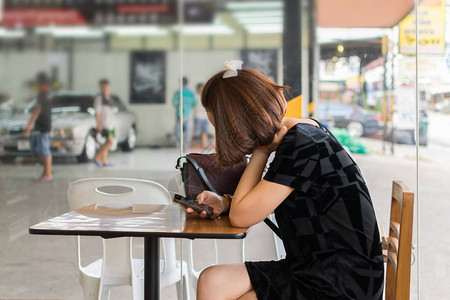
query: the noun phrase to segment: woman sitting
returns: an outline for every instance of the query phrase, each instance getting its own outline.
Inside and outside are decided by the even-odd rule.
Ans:
[[[230,70],[218,73],[209,80],[204,87],[201,100],[216,131],[216,147],[218,163],[223,166],[230,166],[242,161],[246,155],[252,154],[230,204],[229,198],[205,191],[198,196],[197,202],[214,207],[214,217],[228,211],[232,225],[240,227],[252,226],[262,221],[274,210],[286,252],[286,258],[280,261],[248,262],[242,264],[210,266],[201,273],[198,284],[197,299],[327,299],[382,299],[384,271],[380,238],[373,206],[367,186],[357,165],[332,134],[315,120],[284,117],[286,110],[286,102],[282,92],[286,87],[275,84],[257,71],[248,69],[238,70],[228,66]],[[275,156],[265,176],[261,180],[269,155],[276,150]]]

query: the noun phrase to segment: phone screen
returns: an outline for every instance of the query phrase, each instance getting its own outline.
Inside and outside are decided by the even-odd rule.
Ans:
[[[205,211],[207,215],[207,216],[211,216],[213,212],[212,208],[206,205],[202,204],[198,204],[197,201],[188,199],[187,198],[177,194],[175,194],[173,200],[174,202],[178,203],[183,206],[191,208],[196,211],[199,212]]]

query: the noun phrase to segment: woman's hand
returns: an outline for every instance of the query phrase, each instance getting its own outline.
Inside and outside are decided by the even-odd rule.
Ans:
[[[271,144],[264,146],[258,146],[254,149],[253,153],[261,153],[261,154],[269,156],[272,152],[276,151],[281,142],[288,130],[286,126],[282,126],[280,130],[276,133],[273,140]]]
[[[220,196],[213,192],[209,191],[204,191],[198,195],[196,199],[199,204],[203,204],[209,206],[213,208],[213,213],[211,217],[212,218],[214,218],[218,216],[222,213],[227,211],[230,205],[229,201],[226,197]],[[198,215],[202,218],[206,218],[207,216],[205,210]],[[190,208],[187,208],[186,212],[190,213],[194,213],[194,210]]]

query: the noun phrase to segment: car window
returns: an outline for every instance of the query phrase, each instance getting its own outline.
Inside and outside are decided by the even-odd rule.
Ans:
[[[89,95],[57,95],[52,98],[52,113],[71,112],[88,112],[88,109],[93,107],[93,97]]]
[[[124,111],[128,110],[126,108],[120,100],[118,96],[112,95],[111,98],[114,106],[118,107],[119,111]]]
[[[354,110],[353,106],[349,104],[326,102],[322,102],[318,104],[317,109],[317,113],[318,117],[322,118],[339,117],[350,117]]]
[[[38,100],[34,99],[32,100],[27,104],[25,110],[24,108],[24,113],[27,114],[31,113],[32,110],[36,104],[36,101]]]

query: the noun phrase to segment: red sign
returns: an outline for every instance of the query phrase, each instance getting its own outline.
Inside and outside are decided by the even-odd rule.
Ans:
[[[13,26],[21,25],[26,27],[33,26],[58,25],[84,25],[87,23],[84,17],[76,9],[72,9],[5,9],[3,13],[3,19],[0,24],[4,26]]]
[[[120,13],[141,13],[139,14],[146,13],[166,13],[170,12],[170,8],[168,5],[164,5],[160,4],[162,5],[121,5],[117,7],[117,11]]]

